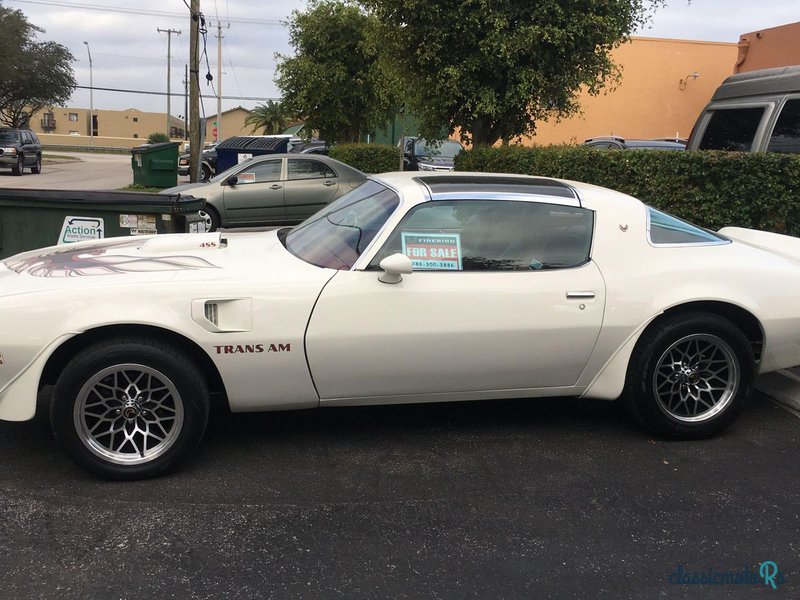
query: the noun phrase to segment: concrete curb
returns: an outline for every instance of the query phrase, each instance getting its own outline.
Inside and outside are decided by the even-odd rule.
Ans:
[[[758,377],[755,382],[755,389],[769,396],[778,402],[796,411],[800,412],[800,367],[793,367],[790,369],[780,370],[763,375]]]

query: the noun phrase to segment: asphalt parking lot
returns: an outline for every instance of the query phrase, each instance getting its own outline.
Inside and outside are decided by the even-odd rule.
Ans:
[[[800,418],[759,394],[733,428],[715,439],[699,442],[662,442],[649,437],[615,407],[562,399],[337,409],[215,417],[197,457],[176,474],[146,482],[112,483],[95,480],[73,466],[58,449],[43,417],[27,423],[0,422],[0,592],[4,598],[358,598],[797,598],[800,593],[800,470],[796,467]],[[671,583],[677,572],[739,573],[756,570],[764,561],[774,561],[785,581],[774,590],[762,584],[688,585]]]

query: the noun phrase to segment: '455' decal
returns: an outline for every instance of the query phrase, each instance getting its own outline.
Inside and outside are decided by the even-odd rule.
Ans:
[[[235,345],[217,345],[213,346],[217,354],[240,354],[253,353],[276,352],[291,352],[290,343],[280,344],[257,344]]]

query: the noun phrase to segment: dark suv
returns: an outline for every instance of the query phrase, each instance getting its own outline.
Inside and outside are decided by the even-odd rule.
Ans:
[[[465,149],[459,142],[452,140],[428,143],[425,139],[417,137],[403,137],[403,158],[405,171],[454,171],[454,157]]]
[[[22,175],[24,168],[29,167],[32,173],[37,174],[41,173],[41,156],[42,150],[40,140],[34,132],[27,130],[0,128],[0,167],[9,167],[14,175]]]

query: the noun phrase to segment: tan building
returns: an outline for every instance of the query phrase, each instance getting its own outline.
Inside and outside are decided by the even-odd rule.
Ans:
[[[233,136],[247,135],[251,135],[252,128],[249,126],[245,126],[244,122],[251,112],[241,106],[221,112],[221,127],[219,127],[217,115],[206,116],[206,124],[205,139],[206,143],[217,141],[218,138],[223,140]]]
[[[89,135],[90,112],[88,108],[54,107],[34,114],[30,121],[30,128],[40,136],[44,145],[55,145],[117,147],[127,148],[136,146],[146,141],[151,134],[157,132],[166,132],[166,113],[145,112],[135,109],[128,109],[122,111],[95,109],[92,114],[94,126],[93,137]],[[170,119],[170,134],[173,140],[182,140],[184,136],[184,122],[173,115]]]
[[[735,72],[746,72],[765,68],[780,67],[800,64],[800,22],[780,26],[743,34],[740,37],[738,45],[738,58],[736,63]]]
[[[662,138],[674,137],[687,138],[696,119],[718,85],[733,72],[738,50],[737,43],[727,43],[635,37],[612,53],[614,61],[622,67],[622,79],[617,87],[595,97],[584,94],[580,97],[581,113],[560,122],[548,122],[538,123],[535,137],[523,140],[524,145],[540,145],[570,143],[582,143],[586,138],[609,135],[633,138]]]

